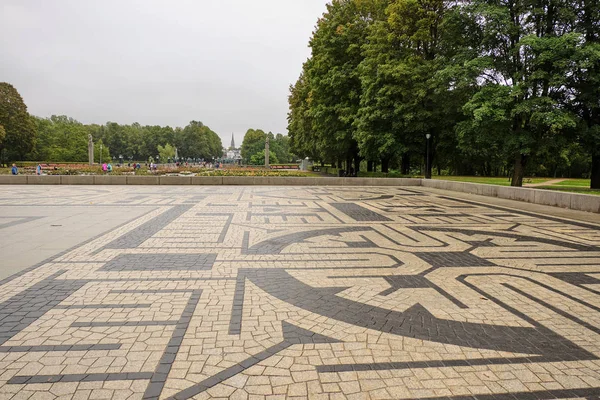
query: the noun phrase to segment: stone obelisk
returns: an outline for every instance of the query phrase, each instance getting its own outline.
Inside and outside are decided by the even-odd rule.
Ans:
[[[265,145],[265,168],[270,168],[269,161],[269,138],[267,135]]]
[[[91,134],[89,134],[88,137],[88,151],[89,165],[92,166],[94,162],[94,147],[93,138]]]

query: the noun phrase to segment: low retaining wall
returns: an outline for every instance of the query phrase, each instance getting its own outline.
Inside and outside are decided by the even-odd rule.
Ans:
[[[0,175],[0,185],[14,184],[19,185],[31,184],[40,185],[242,185],[246,186],[259,185],[304,186],[421,186],[421,179],[392,178],[358,178],[316,177],[264,177],[242,176],[144,176],[100,175],[77,176],[73,175],[68,176],[48,175],[41,176],[31,175]]]
[[[461,182],[437,180],[422,180],[420,186],[460,192],[520,201],[542,205],[552,206],[588,212],[600,213],[600,196],[545,190],[528,188],[510,187]]]
[[[174,176],[126,176],[108,175],[86,176],[70,176],[0,175],[0,185],[14,184],[19,185],[31,184],[40,185],[242,185],[246,186],[257,185],[290,186],[419,186],[513,200],[590,212],[600,213],[600,196],[526,188],[510,187],[451,181],[397,178],[348,178],[326,177],[262,177],[240,176],[212,176],[196,177]]]

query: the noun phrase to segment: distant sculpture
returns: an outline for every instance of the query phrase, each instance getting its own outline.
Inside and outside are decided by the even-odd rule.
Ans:
[[[88,137],[88,151],[89,165],[92,166],[94,162],[94,147],[93,138],[91,134],[89,134]]]
[[[270,168],[269,161],[269,138],[267,135],[265,145],[265,168]]]

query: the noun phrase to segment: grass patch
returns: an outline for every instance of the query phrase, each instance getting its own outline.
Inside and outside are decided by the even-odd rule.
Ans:
[[[591,179],[570,179],[563,181],[551,186],[559,186],[578,187],[585,187],[589,188],[591,183]]]
[[[504,177],[481,177],[459,176],[433,176],[432,179],[464,182],[473,183],[496,185],[505,186],[510,186],[510,178]],[[524,178],[524,184],[534,184],[543,183],[552,179],[550,178]]]

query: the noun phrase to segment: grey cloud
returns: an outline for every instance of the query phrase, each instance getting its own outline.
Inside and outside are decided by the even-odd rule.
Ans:
[[[307,44],[317,20],[325,10],[326,0],[227,0],[213,1],[97,0],[1,0],[0,5],[0,81],[10,82],[19,90],[32,114],[45,117],[54,114],[65,114],[86,123],[114,122],[183,126],[191,120],[201,120],[219,134],[227,145],[234,131],[239,144],[246,129],[253,127],[286,134],[286,122],[288,87],[298,78],[302,62],[311,54]]]

